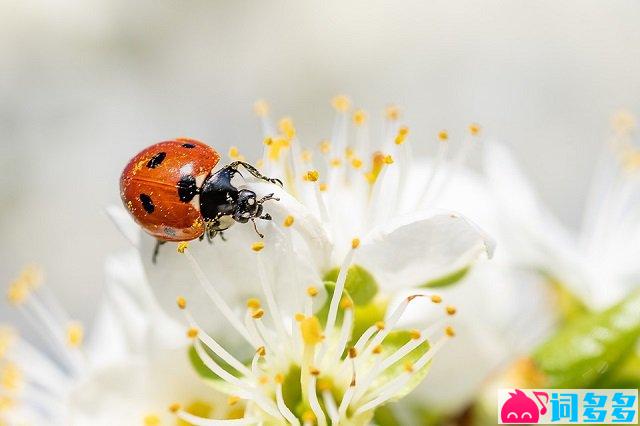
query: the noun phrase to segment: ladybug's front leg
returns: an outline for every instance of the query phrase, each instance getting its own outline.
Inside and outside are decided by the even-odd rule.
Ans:
[[[278,179],[272,178],[265,176],[258,170],[250,164],[242,161],[235,161],[231,163],[226,167],[234,170],[238,170],[238,166],[242,165],[247,171],[255,177],[262,180],[272,183],[280,185],[282,187],[283,185],[282,181]]]

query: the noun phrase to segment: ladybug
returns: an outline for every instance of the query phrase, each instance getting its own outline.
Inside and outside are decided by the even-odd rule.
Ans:
[[[168,241],[189,241],[197,238],[201,240],[206,236],[210,243],[218,233],[224,241],[223,232],[236,222],[245,223],[252,220],[255,231],[262,237],[256,226],[255,219],[271,220],[271,216],[263,211],[263,203],[268,200],[278,200],[273,193],[258,199],[255,193],[248,189],[239,189],[230,182],[236,174],[242,175],[238,169],[240,165],[256,178],[283,186],[280,180],[266,177],[250,164],[242,161],[235,161],[213,172],[221,157],[212,147],[187,137],[173,140],[160,142],[146,148],[132,158],[123,170],[120,179],[120,195],[125,206],[138,224],[148,233],[157,239],[152,261],[155,263],[160,245]]]

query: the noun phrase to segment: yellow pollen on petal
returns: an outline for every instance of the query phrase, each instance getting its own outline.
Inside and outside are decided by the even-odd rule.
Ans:
[[[357,249],[360,245],[360,239],[358,238],[353,238],[351,244],[352,249]]]
[[[238,403],[241,399],[240,397],[234,395],[230,395],[227,400],[227,404],[230,406],[232,406]]]
[[[14,391],[18,389],[22,382],[22,374],[20,370],[17,365],[11,362],[6,362],[0,370],[0,386],[5,389],[9,391]]]
[[[296,136],[296,130],[293,123],[292,119],[289,117],[285,117],[280,119],[278,123],[278,128],[280,132],[284,135],[286,139],[291,140]]]
[[[294,315],[295,320],[298,322],[302,321],[305,317],[306,316],[302,313],[299,312]]]
[[[253,108],[253,110],[255,114],[259,117],[266,117],[269,113],[269,104],[264,100],[258,100],[254,103]]]
[[[258,309],[261,307],[261,303],[259,299],[257,298],[249,298],[246,303],[246,306],[251,309]]]
[[[258,252],[265,248],[265,243],[261,241],[257,241],[259,242],[255,242],[251,245],[251,249],[255,252]]]
[[[195,339],[198,335],[198,329],[197,329],[193,327],[188,329],[186,335],[191,339]]]
[[[261,309],[258,309],[251,314],[252,318],[257,319],[259,319],[263,317],[265,312]]]
[[[267,375],[263,375],[258,378],[258,382],[263,385],[264,385],[268,384],[270,380],[268,376]]]
[[[416,329],[413,329],[409,331],[410,337],[415,340],[420,339],[421,335],[421,333],[420,331]]]
[[[367,112],[361,109],[359,109],[354,112],[353,117],[353,121],[356,126],[360,126],[364,124],[365,123],[367,119]]]
[[[170,412],[175,413],[179,411],[181,407],[182,406],[178,403],[172,403],[168,408]]]
[[[343,95],[337,95],[331,100],[331,104],[334,109],[339,112],[345,112],[350,108],[351,102],[349,98],[347,96]]]
[[[454,337],[455,335],[455,331],[453,327],[451,326],[447,326],[445,329],[445,334],[450,337]]]
[[[328,184],[326,183],[320,183],[318,187],[318,189],[322,192],[323,192],[327,191],[328,187]]]
[[[310,163],[312,161],[313,155],[312,151],[311,151],[308,149],[304,149],[301,154],[301,158],[302,162],[306,163]]]
[[[330,165],[333,167],[337,167],[341,166],[342,162],[342,161],[340,158],[336,157],[331,160]]]
[[[399,119],[400,115],[400,109],[398,106],[394,105],[390,105],[386,107],[385,112],[385,116],[387,120],[391,121],[395,121]]]
[[[303,319],[300,323],[300,327],[303,340],[305,344],[310,345],[315,345],[321,342],[324,338],[322,332],[322,328],[318,319],[316,316],[311,316]]]
[[[78,322],[71,322],[67,327],[67,343],[70,347],[75,348],[79,347],[83,343],[84,331],[82,324]]]
[[[406,372],[411,373],[414,371],[413,365],[411,362],[407,361],[408,362],[405,362],[403,367]]]
[[[447,141],[449,138],[448,132],[444,130],[443,130],[438,133],[438,139],[441,141]]]
[[[446,309],[447,314],[452,316],[456,314],[457,310],[455,306],[447,306]]]
[[[181,254],[183,254],[188,247],[189,243],[185,241],[186,242],[180,242],[177,247],[177,252]]]
[[[358,169],[362,167],[363,163],[363,161],[359,158],[355,157],[351,159],[351,164],[353,168]]]
[[[316,170],[310,170],[306,172],[307,173],[303,176],[303,180],[312,182],[316,182],[319,178],[319,172]]]
[[[382,321],[377,321],[375,324],[376,328],[379,330],[383,330],[385,327],[385,323]]]
[[[476,136],[480,134],[481,128],[481,126],[480,125],[476,123],[471,123],[468,128],[470,133],[472,136]]]
[[[311,365],[309,368],[309,373],[314,376],[319,376],[321,371]]]
[[[184,297],[180,296],[176,299],[177,307],[178,305],[179,309],[185,309],[187,304],[186,300]]]
[[[380,354],[382,351],[382,346],[380,345],[378,345],[372,349],[372,353],[375,354]]]
[[[431,297],[431,301],[434,303],[438,304],[442,302],[442,297],[438,295],[432,295]]]
[[[311,297],[315,297],[319,292],[317,288],[318,287],[313,286],[309,286],[307,289],[307,294]]]
[[[324,140],[320,142],[320,150],[322,154],[327,154],[331,151],[332,145],[331,147],[331,142],[328,140]]]
[[[265,346],[260,346],[256,351],[256,352],[259,356],[264,357],[266,354],[266,350]]]
[[[143,419],[143,425],[146,426],[159,426],[161,423],[160,419],[157,415],[153,414],[147,414]]]

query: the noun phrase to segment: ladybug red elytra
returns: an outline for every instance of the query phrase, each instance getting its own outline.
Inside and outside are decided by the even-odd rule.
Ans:
[[[160,245],[167,241],[187,241],[207,236],[209,242],[218,234],[227,229],[236,222],[246,223],[251,220],[257,233],[262,237],[255,226],[255,218],[270,220],[270,214],[263,214],[263,203],[269,199],[277,200],[272,193],[258,200],[254,191],[246,189],[238,189],[231,182],[241,165],[256,178],[281,185],[281,181],[263,176],[259,171],[249,164],[241,161],[235,161],[214,173],[213,170],[221,156],[211,147],[201,142],[186,137],[154,144],[143,150],[132,158],[122,172],[120,180],[120,192],[123,203],[138,224],[148,233],[158,240],[153,257],[154,263]]]

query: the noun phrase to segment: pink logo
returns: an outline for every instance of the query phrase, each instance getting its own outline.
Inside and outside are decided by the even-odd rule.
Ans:
[[[548,403],[549,397],[547,393],[534,391],[533,393],[540,406],[540,409],[534,400],[525,395],[521,390],[517,389],[514,392],[509,392],[510,397],[503,405],[501,411],[501,421],[504,423],[512,423],[527,424],[538,423],[540,415],[544,415],[547,411],[546,404]],[[543,404],[541,397],[546,398]]]

